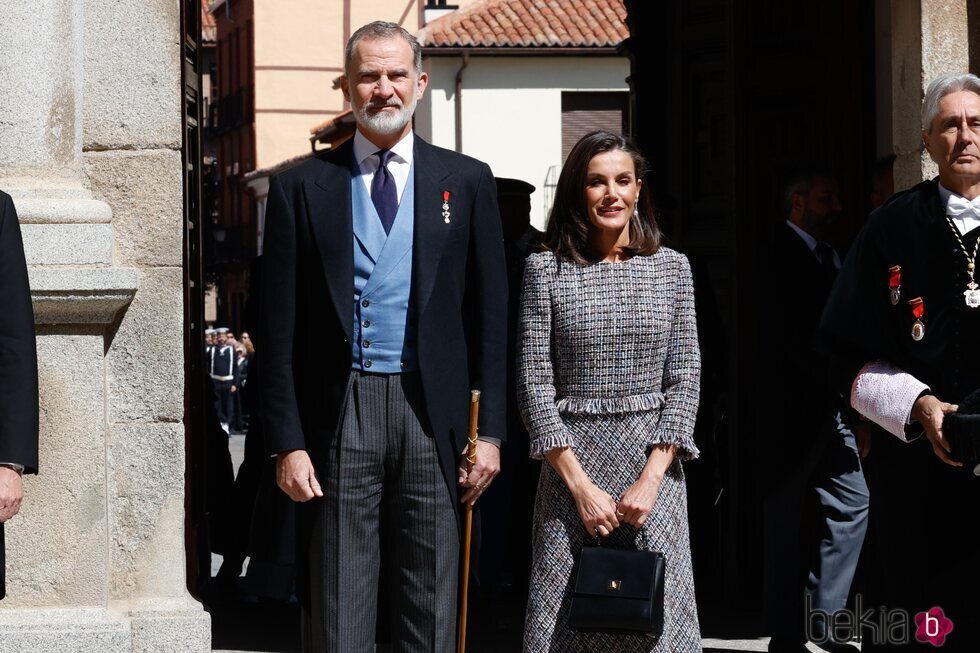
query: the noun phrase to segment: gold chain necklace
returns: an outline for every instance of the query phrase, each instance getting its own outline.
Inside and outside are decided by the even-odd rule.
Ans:
[[[958,243],[960,248],[967,260],[967,272],[970,279],[964,292],[965,302],[968,307],[972,308],[976,308],[980,307],[980,288],[974,279],[975,263],[980,246],[980,235],[977,239],[971,256],[963,242],[959,232],[952,220],[951,216],[946,214],[946,220],[950,227]]]

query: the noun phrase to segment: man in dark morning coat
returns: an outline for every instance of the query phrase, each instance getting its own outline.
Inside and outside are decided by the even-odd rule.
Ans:
[[[772,385],[765,394],[772,431],[765,440],[768,473],[765,497],[765,604],[770,653],[803,652],[807,637],[821,645],[830,636],[823,614],[844,609],[866,532],[869,498],[853,434],[843,420],[844,403],[840,392],[831,382],[828,357],[817,350],[817,334],[821,315],[841,264],[838,255],[824,239],[829,221],[841,213],[838,184],[831,174],[812,167],[796,175],[787,185],[783,197],[787,219],[779,225],[770,257],[769,344]],[[818,535],[802,538],[812,530],[804,520],[805,506],[814,495],[820,504]]]
[[[278,486],[298,503],[301,578],[308,650],[373,652],[380,609],[393,651],[449,651],[455,646],[459,534],[457,506],[477,499],[499,470],[499,439],[504,437],[507,284],[501,228],[492,173],[482,162],[427,144],[412,132],[411,117],[427,83],[418,42],[397,24],[376,22],[356,30],[347,44],[342,88],[358,122],[354,139],[271,179],[264,244],[262,413],[268,453],[277,455]],[[482,390],[477,465],[469,476],[458,470],[466,444],[470,388]]]
[[[22,473],[37,473],[38,459],[38,428],[39,418],[37,365],[33,314],[25,259],[18,219],[10,196],[0,191],[0,600],[5,594],[4,523],[18,513],[23,495]]]

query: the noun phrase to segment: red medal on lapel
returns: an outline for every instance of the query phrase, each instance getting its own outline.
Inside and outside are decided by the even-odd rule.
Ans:
[[[890,300],[892,305],[896,305],[899,303],[901,295],[901,266],[896,265],[889,268],[889,280]]]
[[[911,330],[911,338],[916,341],[921,341],[925,334],[925,325],[922,319],[925,314],[924,299],[921,297],[917,297],[908,301],[912,311],[913,317],[916,318]]]
[[[451,221],[451,215],[449,209],[449,205],[450,193],[448,190],[444,190],[443,192],[442,215],[446,224],[449,224]]]

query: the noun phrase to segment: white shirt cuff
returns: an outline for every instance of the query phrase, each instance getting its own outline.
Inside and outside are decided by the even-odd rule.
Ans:
[[[873,361],[866,364],[859,372],[852,385],[850,396],[851,406],[859,413],[906,443],[916,439],[907,435],[906,426],[911,425],[911,410],[918,397],[930,388],[911,375],[892,365],[879,361]]]

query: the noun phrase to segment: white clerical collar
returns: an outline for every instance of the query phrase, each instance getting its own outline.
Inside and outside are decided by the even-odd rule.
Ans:
[[[358,128],[355,132],[353,146],[355,160],[363,169],[367,159],[375,154],[381,149],[365,137]],[[414,151],[414,132],[411,130],[390,149],[394,155],[393,159],[410,165],[413,161]],[[370,167],[377,169],[378,162],[374,160]]]
[[[786,220],[786,224],[796,232],[804,241],[812,253],[814,251],[817,245],[817,240],[811,235],[789,220]]]

